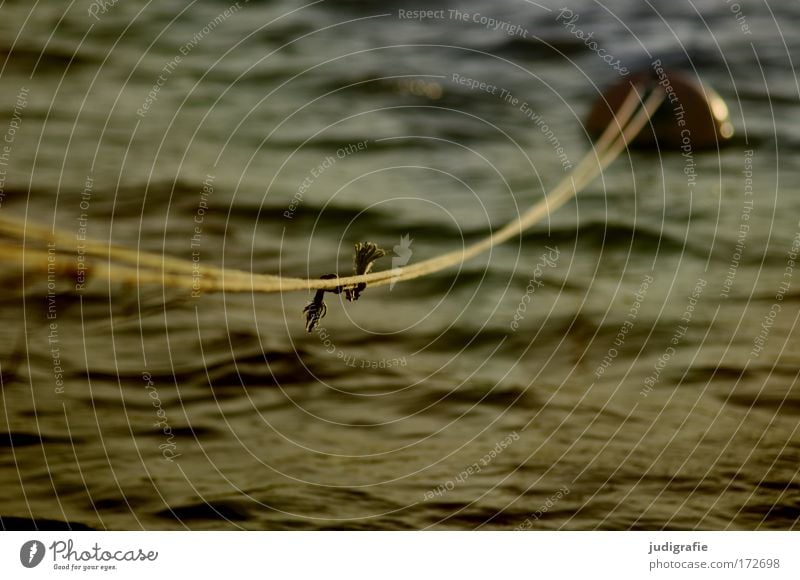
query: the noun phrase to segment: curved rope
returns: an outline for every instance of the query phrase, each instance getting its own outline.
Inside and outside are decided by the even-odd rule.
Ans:
[[[538,222],[572,198],[616,159],[648,122],[665,98],[665,92],[656,85],[644,103],[637,89],[633,87],[592,149],[580,161],[573,171],[562,179],[551,192],[524,213],[501,228],[469,246],[405,266],[356,276],[322,279],[292,278],[203,265],[180,259],[107,244],[96,240],[81,241],[81,252],[86,255],[107,258],[108,264],[90,264],[87,268],[89,276],[107,278],[116,282],[160,284],[169,287],[208,291],[273,293],[306,290],[329,290],[362,284],[372,287],[413,279],[455,266],[512,238]],[[0,233],[13,237],[54,243],[58,252],[63,254],[63,246],[78,246],[73,234],[29,223],[20,224],[4,216],[0,216]],[[44,257],[45,252],[24,248],[25,261],[37,262]],[[112,260],[131,264],[127,266],[113,264]]]

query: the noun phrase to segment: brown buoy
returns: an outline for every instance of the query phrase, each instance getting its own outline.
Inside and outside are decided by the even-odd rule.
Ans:
[[[586,120],[586,130],[596,139],[613,119],[613,111],[618,110],[631,88],[638,85],[645,88],[660,87],[666,92],[666,98],[651,120],[653,128],[645,127],[630,145],[645,148],[658,146],[662,149],[678,149],[687,147],[687,140],[692,150],[715,148],[730,140],[733,134],[733,129],[726,104],[714,90],[692,77],[680,72],[663,70],[660,66],[652,70],[631,75],[610,87],[595,102]]]

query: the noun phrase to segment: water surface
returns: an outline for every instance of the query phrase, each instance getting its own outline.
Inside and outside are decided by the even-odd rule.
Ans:
[[[689,186],[679,152],[628,152],[574,200],[520,237],[453,270],[389,287],[368,289],[356,304],[331,295],[321,329],[307,335],[301,311],[311,295],[207,294],[194,299],[185,292],[144,285],[90,283],[80,291],[66,278],[49,290],[46,274],[4,267],[0,353],[2,407],[0,511],[6,527],[73,525],[101,529],[791,529],[800,520],[800,456],[797,325],[800,281],[792,265],[800,219],[797,62],[800,5],[741,0],[738,15],[724,1],[570,3],[579,27],[632,71],[659,59],[714,86],[728,103],[737,136],[727,149],[693,153],[697,182]],[[410,264],[472,242],[542,197],[591,147],[581,123],[600,90],[622,76],[558,20],[560,3],[470,1],[450,4],[336,2],[129,2],[89,15],[90,2],[0,5],[1,134],[14,126],[0,212],[145,251],[259,272],[303,276],[350,272],[354,242],[371,240],[390,251],[376,269],[407,257]],[[401,19],[400,11],[436,8],[447,18]],[[448,16],[454,7],[471,16],[465,21]],[[487,83],[473,89],[458,78]]]

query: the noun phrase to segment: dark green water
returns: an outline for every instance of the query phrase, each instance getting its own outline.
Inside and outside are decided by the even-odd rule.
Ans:
[[[628,152],[577,198],[521,237],[456,269],[392,287],[368,288],[356,304],[330,295],[321,330],[307,335],[302,315],[307,293],[190,295],[150,286],[56,283],[4,263],[0,334],[2,380],[0,512],[6,527],[63,522],[108,529],[517,529],[790,529],[800,522],[800,391],[797,386],[800,273],[793,264],[800,240],[800,86],[793,66],[800,60],[800,4],[785,2],[682,1],[574,3],[575,25],[630,71],[660,60],[706,81],[726,99],[737,136],[722,151],[692,152],[692,179],[680,152]],[[0,212],[94,238],[207,264],[299,277],[350,271],[354,242],[372,240],[391,252],[375,268],[414,262],[462,247],[542,197],[590,148],[582,121],[599,91],[622,75],[558,19],[562,4],[478,1],[448,5],[354,2],[120,2],[115,4],[6,2],[0,4],[0,139],[7,137]],[[421,21],[400,16],[420,8],[446,11]]]

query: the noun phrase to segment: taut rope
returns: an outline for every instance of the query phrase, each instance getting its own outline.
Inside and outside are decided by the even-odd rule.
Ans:
[[[90,264],[87,273],[94,278],[106,278],[114,282],[141,284],[149,283],[208,292],[253,292],[268,293],[307,290],[335,290],[363,284],[373,287],[416,278],[455,266],[512,238],[538,222],[573,197],[614,161],[644,127],[664,100],[665,93],[656,85],[643,103],[637,88],[632,88],[611,122],[573,171],[562,179],[551,192],[525,212],[495,232],[460,250],[449,252],[411,265],[353,276],[310,279],[277,276],[196,264],[190,261],[121,247],[94,240],[81,241],[83,254],[107,259],[106,263],[96,261]],[[25,241],[50,242],[58,254],[65,254],[65,248],[73,247],[77,250],[77,241],[74,234],[27,222],[21,223],[0,214],[0,234]],[[47,250],[24,247],[0,254],[11,260],[25,261],[24,266],[43,267],[47,261]]]

